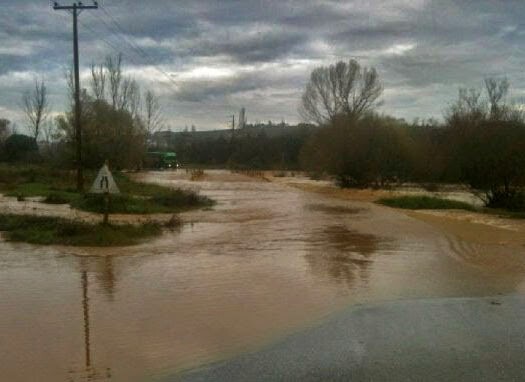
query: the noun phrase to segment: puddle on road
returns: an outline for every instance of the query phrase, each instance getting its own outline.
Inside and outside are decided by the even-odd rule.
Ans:
[[[142,179],[163,184],[196,188],[219,202],[211,211],[185,212],[184,221],[191,221],[179,232],[169,232],[151,242],[128,248],[93,248],[37,247],[25,244],[0,242],[0,363],[2,379],[9,381],[143,381],[258,346],[283,334],[310,324],[349,303],[417,297],[468,296],[515,292],[521,289],[525,270],[493,273],[490,262],[471,266],[468,261],[454,255],[454,239],[431,226],[394,210],[361,202],[345,201],[220,171],[214,171],[197,183],[189,181],[184,173],[162,172],[143,174]],[[480,254],[491,246],[475,247]],[[524,265],[517,254],[511,261]]]

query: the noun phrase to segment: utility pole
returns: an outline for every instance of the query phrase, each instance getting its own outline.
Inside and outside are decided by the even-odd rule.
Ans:
[[[95,0],[92,5],[85,5],[80,1],[66,6],[61,5],[57,2],[53,2],[53,10],[64,10],[71,11],[73,18],[73,42],[74,64],[74,77],[75,87],[74,91],[75,105],[75,129],[76,151],[77,183],[77,191],[82,192],[83,190],[83,185],[82,146],[81,112],[80,95],[79,63],[78,42],[78,28],[77,21],[79,13],[83,10],[98,9],[98,4]]]

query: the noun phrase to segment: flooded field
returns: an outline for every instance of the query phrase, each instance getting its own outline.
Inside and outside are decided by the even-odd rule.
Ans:
[[[349,304],[410,298],[487,296],[522,292],[525,288],[525,237],[522,222],[484,221],[468,215],[417,213],[407,214],[360,199],[292,187],[286,179],[272,182],[214,170],[197,182],[191,182],[184,172],[152,172],[139,175],[142,180],[167,185],[196,188],[218,202],[212,210],[189,212],[181,215],[186,223],[180,232],[167,232],[156,240],[135,247],[106,249],[88,248],[46,247],[0,242],[0,380],[12,381],[146,381],[258,347],[292,331],[314,324]]]

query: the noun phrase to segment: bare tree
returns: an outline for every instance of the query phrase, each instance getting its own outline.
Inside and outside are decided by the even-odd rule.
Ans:
[[[460,88],[458,92],[458,98],[448,109],[445,113],[445,118],[448,124],[461,128],[465,128],[471,124],[479,122],[487,118],[487,104],[482,95],[482,91],[474,88]]]
[[[488,100],[490,109],[490,118],[497,119],[501,117],[505,110],[504,102],[510,85],[508,80],[505,78],[500,80],[493,78],[486,78],[484,82],[487,93]]]
[[[141,93],[140,88],[138,84],[135,80],[132,80],[128,92],[128,100],[127,104],[128,104],[127,108],[131,115],[133,119],[140,118],[141,108]]]
[[[140,89],[137,83],[134,79],[130,78],[124,78],[121,82],[118,92],[116,107],[117,110],[125,110],[129,112],[133,117],[137,116],[140,108]]]
[[[100,100],[105,100],[106,82],[106,71],[104,65],[99,65],[98,67],[93,63],[91,67],[91,88],[95,99]]]
[[[10,120],[4,118],[0,118],[0,144],[2,144],[7,138],[11,133],[11,130],[10,126],[11,124]]]
[[[158,98],[153,91],[148,90],[145,95],[144,120],[145,128],[149,136],[150,135],[157,131],[160,127],[162,123],[162,109],[159,102]]]
[[[121,66],[122,62],[122,55],[120,54],[115,58],[108,56],[106,60],[105,64],[110,87],[109,90],[110,95],[110,99],[114,108],[118,107],[120,96],[121,84],[123,79]]]
[[[497,120],[508,120],[514,118],[520,119],[522,113],[507,104],[505,99],[510,85],[507,79],[486,78],[484,81],[485,88],[478,89],[472,88],[460,88],[458,98],[448,109],[445,114],[445,118],[448,124],[462,128],[466,127],[471,124],[476,124],[488,119]]]
[[[46,121],[46,123],[44,123],[42,127],[42,131],[44,136],[44,139],[48,144],[53,142],[60,138],[60,132],[57,125],[56,125],[55,121]]]
[[[357,61],[351,60],[347,63],[340,61],[334,65],[318,67],[312,71],[310,78],[302,97],[302,101],[299,112],[305,120],[322,124],[332,121],[338,116],[343,115],[354,118],[358,118],[378,105],[378,100],[384,90],[377,72],[374,68],[362,68]]]
[[[25,93],[22,98],[22,107],[28,121],[28,126],[34,139],[37,140],[39,136],[41,127],[49,115],[49,105],[47,89],[44,80],[35,80],[35,86],[33,90]]]

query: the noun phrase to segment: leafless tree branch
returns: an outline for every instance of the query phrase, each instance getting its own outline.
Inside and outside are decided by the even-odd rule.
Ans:
[[[146,132],[150,135],[157,131],[161,127],[162,123],[162,109],[159,102],[158,98],[153,91],[148,90],[145,95],[145,104],[144,121]]]
[[[374,68],[362,68],[357,61],[351,60],[347,63],[341,61],[327,67],[323,66],[313,70],[309,81],[303,94],[299,112],[305,120],[323,124],[334,120],[337,116],[344,115],[349,117],[358,118],[378,105],[378,100],[384,90],[377,72]]]
[[[27,119],[29,128],[32,136],[35,140],[38,140],[42,124],[44,123],[48,116],[50,111],[49,105],[47,88],[45,84],[44,80],[35,80],[35,85],[32,91],[26,92],[22,97],[22,107]]]

